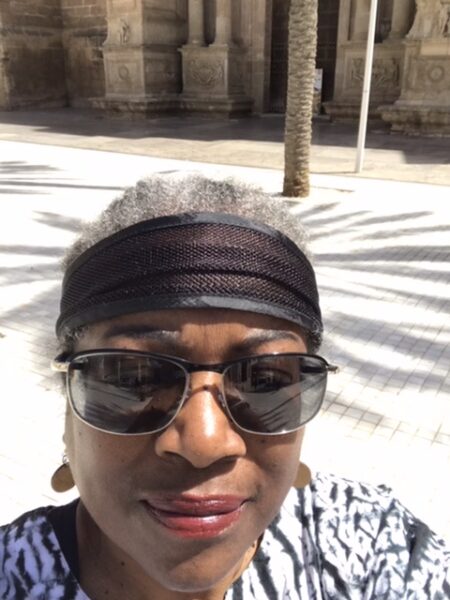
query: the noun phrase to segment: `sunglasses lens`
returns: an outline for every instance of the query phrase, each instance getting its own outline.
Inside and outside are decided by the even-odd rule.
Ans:
[[[133,434],[153,432],[164,428],[174,417],[183,398],[186,385],[186,374],[180,366],[168,360],[122,353],[120,354],[88,354],[77,357],[71,362],[68,373],[69,396],[75,413],[83,420],[94,427],[108,432]]]
[[[225,394],[230,415],[238,426],[248,431],[258,433],[285,433],[296,430],[314,417],[319,410],[325,394],[327,378],[326,362],[319,357],[286,355],[273,355],[275,356],[257,357],[237,362],[227,369],[224,378]]]

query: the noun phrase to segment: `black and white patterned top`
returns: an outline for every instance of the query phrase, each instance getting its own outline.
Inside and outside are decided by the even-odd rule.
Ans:
[[[319,474],[305,490],[291,490],[281,508],[279,514],[267,530],[254,560],[226,595],[226,600],[446,600],[450,598],[450,555],[442,541],[403,507],[385,486],[373,487]],[[70,569],[48,517],[51,507],[33,510],[0,529],[0,599],[7,600],[88,600]]]

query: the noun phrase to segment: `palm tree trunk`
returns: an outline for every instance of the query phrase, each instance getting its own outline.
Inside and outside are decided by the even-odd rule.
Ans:
[[[310,150],[312,134],[312,114],[317,46],[318,4],[318,0],[290,0],[288,58],[288,80],[287,103],[285,122],[285,170],[283,196],[308,197],[310,190],[309,174],[310,162]]]

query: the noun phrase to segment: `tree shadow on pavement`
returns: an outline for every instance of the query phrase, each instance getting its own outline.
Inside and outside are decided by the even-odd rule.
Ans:
[[[60,229],[74,233],[81,232],[83,221],[74,217],[70,217],[56,213],[52,213],[44,211],[36,211],[32,214],[34,215],[34,220],[40,223],[53,228]]]
[[[436,219],[428,226],[430,211],[412,211],[399,214],[373,217],[363,210],[335,213],[336,204],[330,204],[317,209],[297,210],[296,215],[311,233],[312,247],[322,300],[326,330],[325,347],[331,361],[344,365],[343,369],[359,376],[369,386],[382,390],[386,384],[393,396],[408,387],[408,382],[414,378],[413,389],[431,393],[450,392],[450,371],[443,366],[446,357],[450,356],[450,276],[447,265],[450,261],[450,249],[448,242],[429,244],[434,234],[450,240],[450,225],[436,225]],[[346,397],[345,385],[338,395],[340,403],[348,407],[359,407],[363,412],[367,410],[367,403],[352,396]],[[345,234],[345,245],[341,250],[339,242]],[[407,229],[394,226],[407,221]],[[411,237],[417,235],[417,244],[411,244]],[[373,248],[367,245],[373,241]],[[394,357],[387,361],[386,356]]]
[[[54,173],[59,171],[59,169],[49,165],[37,164],[31,164],[27,162],[23,161],[0,161],[0,175],[34,175],[37,173]]]
[[[5,341],[17,330],[24,338],[30,355],[28,359],[32,363],[35,359],[38,363],[44,356],[46,363],[52,358],[57,345],[54,333],[54,325],[58,314],[59,294],[62,277],[60,263],[66,248],[60,245],[48,246],[21,243],[16,245],[0,245],[0,254],[6,258],[6,264],[0,268],[0,276],[6,296],[11,294],[11,298],[4,297],[6,307],[0,318],[0,330]],[[35,220],[44,225],[71,233],[80,232],[83,223],[80,219],[37,210],[34,214]],[[44,376],[42,385],[48,389],[49,383],[53,378],[50,368],[40,368]],[[20,295],[20,301],[16,300],[17,289],[26,286],[27,293]],[[11,267],[8,263],[9,258],[12,262]]]
[[[4,161],[0,163],[0,194],[48,194],[50,190],[55,188],[89,190],[95,189],[105,191],[115,191],[120,192],[124,188],[116,186],[96,185],[79,183],[75,180],[60,176],[62,171],[58,168],[43,164],[34,164],[23,161]]]

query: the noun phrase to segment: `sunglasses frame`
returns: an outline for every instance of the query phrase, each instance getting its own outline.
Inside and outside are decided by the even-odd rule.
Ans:
[[[56,372],[65,373],[67,394],[72,411],[78,419],[90,427],[107,434],[126,437],[135,436],[152,435],[165,430],[173,423],[183,407],[189,395],[191,373],[203,371],[218,373],[223,377],[228,369],[234,365],[249,360],[277,357],[303,357],[318,360],[321,364],[325,373],[335,373],[339,370],[338,366],[331,364],[319,355],[306,353],[271,353],[248,356],[220,363],[194,363],[185,359],[163,354],[132,350],[116,349],[97,349],[78,352],[70,355],[63,353],[57,356],[51,363],[51,369]],[[69,379],[70,367],[73,362],[79,358],[93,356],[113,356],[116,355],[126,355],[167,361],[182,369],[186,377],[186,384],[178,407],[171,420],[162,427],[148,432],[138,432],[134,433],[109,431],[92,424],[85,420],[78,412],[73,401]],[[323,397],[316,410],[303,424],[289,430],[280,432],[261,432],[248,429],[239,425],[231,413],[227,403],[225,391],[222,386],[218,399],[223,410],[232,423],[241,431],[255,435],[264,436],[279,436],[289,434],[299,430],[316,416],[322,406]]]

